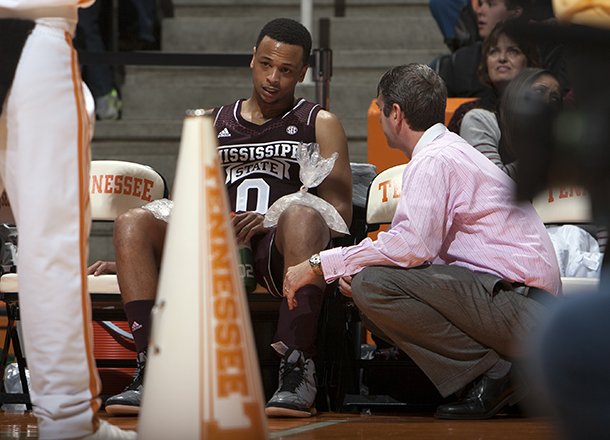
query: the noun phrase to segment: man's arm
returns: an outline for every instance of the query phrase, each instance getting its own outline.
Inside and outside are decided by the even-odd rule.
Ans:
[[[335,151],[338,155],[335,164],[329,175],[318,187],[318,195],[325,200],[334,206],[345,221],[348,226],[351,224],[352,214],[352,175],[350,166],[347,139],[342,125],[338,118],[333,114],[322,109],[318,114],[316,120],[316,141],[320,146],[320,153],[325,158],[329,158]]]

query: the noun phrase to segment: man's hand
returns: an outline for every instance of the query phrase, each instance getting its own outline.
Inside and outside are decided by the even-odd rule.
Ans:
[[[249,244],[252,237],[256,235],[261,234],[266,230],[263,225],[264,215],[251,211],[246,212],[232,213],[232,223],[238,244]]]
[[[352,297],[352,287],[351,289],[352,276],[344,276],[339,279],[338,287],[341,294],[347,297]]]
[[[298,306],[298,304],[295,296],[298,289],[309,284],[313,284],[321,278],[321,276],[314,273],[307,259],[303,262],[298,264],[299,265],[289,267],[284,278],[283,287],[283,294],[287,299],[289,310],[292,310]]]
[[[97,261],[87,268],[87,275],[91,275],[97,276],[103,274],[116,274],[117,272],[116,266],[116,262],[112,261]]]

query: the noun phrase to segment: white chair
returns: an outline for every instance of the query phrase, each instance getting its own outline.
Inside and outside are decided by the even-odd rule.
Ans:
[[[100,160],[91,162],[90,178],[91,221],[113,221],[121,214],[132,208],[140,207],[153,200],[168,196],[168,190],[164,178],[149,166],[123,161]],[[6,305],[8,321],[3,351],[0,357],[0,367],[3,373],[6,364],[8,351],[12,344],[20,371],[22,385],[26,385],[25,372],[25,362],[19,341],[16,322],[19,318],[19,302],[18,298],[19,286],[18,273],[8,273],[0,276],[0,298]],[[124,320],[124,314],[116,275],[102,275],[98,276],[88,275],[88,286],[91,296],[93,321]],[[29,394],[0,394],[0,403],[26,403],[30,409]],[[2,196],[0,206],[0,218],[3,223],[14,223],[6,198]],[[98,361],[98,367],[113,366],[117,364]],[[2,377],[0,377],[0,390],[2,383]]]
[[[579,188],[575,187],[556,187],[548,190],[538,195],[532,202],[535,209],[545,225],[580,224],[591,224],[591,205],[589,197],[586,192]],[[564,295],[569,295],[577,293],[596,291],[599,285],[599,279],[595,278],[573,277],[562,277],[562,289]]]

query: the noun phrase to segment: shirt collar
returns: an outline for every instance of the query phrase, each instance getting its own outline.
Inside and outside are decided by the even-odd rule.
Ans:
[[[417,143],[413,151],[412,156],[413,157],[436,139],[449,130],[441,123],[437,123],[427,129]]]

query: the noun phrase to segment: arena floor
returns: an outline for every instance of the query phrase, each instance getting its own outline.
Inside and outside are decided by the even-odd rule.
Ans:
[[[269,439],[311,440],[340,439],[361,440],[417,439],[486,440],[509,439],[532,440],[552,440],[560,437],[548,418],[528,418],[508,416],[485,421],[442,421],[434,419],[431,414],[368,415],[340,413],[322,413],[310,419],[268,419]],[[38,439],[38,431],[35,418],[30,414],[12,414],[0,412],[0,439]],[[127,429],[137,429],[137,417],[120,417],[108,418],[103,411],[100,415],[109,422]]]

